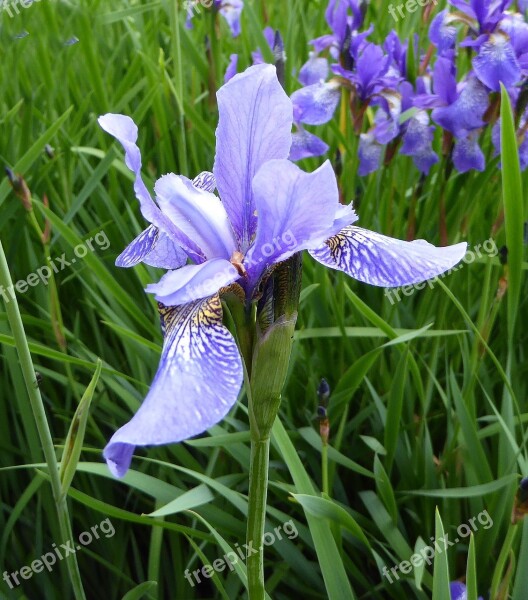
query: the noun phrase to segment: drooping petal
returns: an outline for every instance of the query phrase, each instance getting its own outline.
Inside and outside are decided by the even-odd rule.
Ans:
[[[456,581],[450,583],[450,592],[451,600],[467,600],[467,589],[465,584],[461,582]]]
[[[242,383],[243,375],[241,359],[234,339],[222,322],[222,308],[219,296],[215,296],[186,305],[168,308],[160,305],[164,341],[160,364],[149,392],[135,416],[115,433],[106,447],[103,454],[112,473],[121,478],[128,470],[135,446],[168,444],[187,439],[203,432],[221,420],[235,403]]]
[[[289,160],[294,161],[298,161],[305,158],[321,156],[328,151],[329,147],[325,142],[315,135],[307,131],[301,126],[299,126],[298,130],[292,134],[292,144],[289,157]]]
[[[128,268],[144,262],[150,266],[167,269],[176,269],[184,265],[187,259],[186,253],[178,246],[172,242],[168,235],[162,232],[154,225],[151,225],[134,239],[116,259],[116,266]]]
[[[236,248],[236,244],[233,232],[225,210],[220,200],[214,194],[198,188],[186,177],[169,174],[160,178],[155,185],[156,197],[163,212],[174,224],[181,233],[181,242],[184,247],[190,243],[198,247],[206,259],[220,257],[229,259]]]
[[[517,12],[513,14],[508,14],[501,22],[499,27],[500,31],[508,35],[511,44],[518,58],[528,51],[528,24],[523,16]]]
[[[213,192],[216,188],[216,181],[213,173],[207,171],[203,171],[196,176],[192,181],[194,186],[208,192]]]
[[[248,248],[256,227],[256,221],[252,185],[253,176],[265,162],[272,159],[286,159],[289,154],[292,141],[291,132],[293,113],[291,102],[278,82],[274,66],[264,64],[250,67],[243,73],[237,75],[218,91],[219,123],[217,130],[217,144],[214,171],[220,196],[232,225],[241,250],[243,254]]]
[[[422,173],[427,174],[432,166],[439,161],[437,154],[433,151],[432,146],[434,135],[434,128],[429,125],[429,117],[425,112],[419,111],[415,116],[408,121],[407,127],[402,139],[403,143],[400,152],[401,154],[413,157],[414,162],[416,166]]]
[[[377,170],[381,164],[383,149],[384,147],[375,140],[373,133],[360,134],[360,140],[358,152],[359,164],[358,175],[365,176]]]
[[[228,0],[220,2],[220,13],[224,17],[230,28],[233,37],[240,35],[241,28],[240,27],[240,19],[243,6],[243,0]]]
[[[277,262],[284,260],[295,253],[308,248],[315,248],[330,236],[337,212],[343,208],[339,203],[339,195],[335,175],[328,160],[317,170],[312,173],[306,173],[290,162],[275,160],[265,164],[256,175],[253,182],[256,205],[259,217],[256,238],[244,262],[251,279],[257,279],[265,268]],[[351,222],[354,215],[350,207]]]
[[[341,98],[340,84],[334,80],[327,83],[317,83],[300,89],[294,92],[291,97],[294,110],[294,121],[310,125],[321,125],[330,121]]]
[[[121,144],[125,151],[125,163],[135,176],[134,189],[140,204],[141,213],[148,222],[155,225],[164,232],[169,234],[172,238],[176,239],[176,231],[170,220],[165,217],[153,200],[144,183],[141,174],[141,153],[136,143],[138,135],[138,129],[133,120],[129,117],[124,115],[109,113],[99,117],[98,121],[103,130],[116,138]]]
[[[509,40],[507,35],[499,32],[491,35],[488,41],[481,46],[478,56],[473,59],[473,67],[479,80],[492,90],[497,92],[500,91],[500,83],[502,82],[506,88],[510,88],[516,84],[521,78],[521,68],[518,62],[513,48]]]
[[[146,292],[155,294],[156,300],[168,306],[175,306],[185,304],[208,297],[216,293],[222,288],[227,286],[237,280],[240,276],[236,268],[226,259],[216,258],[205,262],[199,265],[187,265],[175,270],[170,271],[164,275],[158,283],[150,284],[146,287]]]
[[[475,136],[468,136],[467,138],[463,138],[455,140],[455,145],[452,157],[454,166],[460,173],[464,173],[470,170],[484,171],[485,167],[485,157],[478,143],[478,138]]]
[[[441,108],[435,109],[432,114],[433,120],[445,129],[451,132],[457,137],[463,137],[473,130],[481,128],[485,125],[483,118],[489,103],[489,92],[479,80],[474,77],[471,77],[465,84],[459,96],[455,102],[449,106]]]
[[[356,226],[349,226],[328,240],[318,249],[309,251],[312,256],[321,263],[331,268],[343,271],[355,279],[371,285],[386,287],[397,287],[421,282],[441,274],[456,265],[465,255],[467,244],[463,243],[441,248],[434,246],[423,240],[407,242],[388,237]]]
[[[298,78],[300,83],[304,86],[309,86],[326,80],[329,74],[329,69],[328,60],[322,57],[318,57],[316,53],[310,51],[309,59],[300,70]]]

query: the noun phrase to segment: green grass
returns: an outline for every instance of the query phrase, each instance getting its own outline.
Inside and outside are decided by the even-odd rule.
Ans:
[[[523,319],[527,312],[526,253],[521,224],[526,218],[526,174],[517,174],[511,133],[504,127],[504,181],[492,155],[489,132],[483,138],[488,164],[486,172],[447,176],[441,162],[422,183],[410,159],[399,155],[389,167],[364,179],[357,176],[357,137],[340,135],[338,114],[329,125],[316,129],[331,146],[330,159],[342,143],[346,151],[339,181],[347,199],[354,198],[361,226],[405,239],[415,206],[415,236],[439,244],[439,204],[445,202],[448,242],[467,241],[470,249],[492,238],[498,248],[508,243],[508,266],[482,252],[482,256],[437,284],[392,303],[382,290],[362,285],[305,258],[301,307],[289,374],[271,448],[268,531],[292,519],[299,533],[265,549],[267,592],[272,599],[417,598],[446,598],[445,581],[463,578],[482,595],[506,577],[514,600],[525,598],[528,525],[509,525],[519,476],[527,476],[527,334]],[[223,19],[215,23],[206,9],[189,32],[178,1],[120,2],[42,0],[11,18],[0,12],[1,73],[0,82],[0,162],[23,175],[33,195],[36,220],[51,222],[50,257],[72,257],[74,246],[104,230],[111,245],[98,248],[55,276],[63,326],[57,320],[57,303],[43,283],[17,296],[57,455],[60,459],[75,411],[101,359],[101,373],[91,404],[80,461],[67,496],[74,537],[109,518],[116,533],[85,546],[77,556],[87,598],[118,599],[142,583],[134,598],[245,598],[245,566],[241,563],[192,588],[183,575],[226,554],[245,541],[249,456],[247,402],[244,394],[230,416],[199,439],[167,447],[138,450],[130,473],[120,482],[111,478],[100,452],[112,433],[129,419],[143,399],[157,367],[162,340],[154,300],[142,290],[162,272],[143,265],[128,271],[114,267],[115,257],[144,226],[121,151],[97,125],[96,116],[109,111],[129,114],[138,122],[147,184],[169,171],[192,176],[213,166],[217,115],[213,92],[221,85],[230,53],[240,53],[240,70],[250,64],[250,52],[263,42],[261,31],[266,23],[282,31],[287,53],[286,87],[290,93],[299,87],[293,74],[308,58],[308,41],[328,31],[324,19],[325,2],[246,2],[240,39],[232,40]],[[18,570],[63,542],[42,451],[4,304],[0,305],[0,572]],[[24,278],[45,264],[46,250],[5,177],[0,181],[0,235],[14,282]],[[418,568],[391,584],[380,572],[408,559],[442,529],[454,540],[457,527],[487,509],[494,526],[475,531],[468,565],[469,536],[436,557],[434,565]],[[0,580],[0,598],[73,598],[65,560],[34,576],[12,591]],[[322,376],[330,383],[329,495],[322,497],[322,452],[317,419],[317,387]],[[380,42],[394,25],[382,2],[371,2],[366,20],[377,24],[372,40]],[[420,33],[424,52],[426,28],[417,12],[396,24],[402,36]],[[322,161],[310,159],[302,165],[310,171]],[[74,35],[81,41],[69,47],[62,44]],[[51,158],[45,152],[46,143],[55,149]],[[29,36],[13,39],[26,29]]]

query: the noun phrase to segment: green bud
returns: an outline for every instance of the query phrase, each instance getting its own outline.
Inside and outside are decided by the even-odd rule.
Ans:
[[[252,368],[250,416],[252,427],[259,439],[264,439],[268,437],[276,417],[280,403],[282,392],[288,371],[295,327],[297,316],[296,312],[288,316],[282,316],[269,327],[265,333],[257,330],[257,339],[254,347]]]

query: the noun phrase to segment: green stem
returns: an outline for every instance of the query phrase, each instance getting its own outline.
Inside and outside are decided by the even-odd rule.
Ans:
[[[263,552],[263,541],[266,511],[270,438],[261,439],[252,437],[251,447],[249,490],[249,506],[247,532],[247,538],[246,542],[248,547],[247,571],[249,596],[250,600],[264,600],[265,594]],[[257,550],[256,554],[250,549]]]
[[[322,470],[322,492],[324,497],[329,497],[329,488],[328,465],[328,444],[323,443],[322,450],[321,458]]]
[[[516,524],[510,524],[508,531],[495,567],[492,581],[490,598],[497,598],[498,591],[500,586],[503,572],[511,549],[514,543],[517,532],[519,528]]]
[[[49,426],[39,387],[35,382],[35,372],[27,341],[17,300],[14,296],[10,301],[5,304],[7,316],[13,335],[24,380],[46,462],[48,467],[53,495],[57,512],[60,531],[64,542],[73,539],[66,498],[62,493],[57,459]],[[77,600],[85,600],[85,596],[76,557],[74,553],[66,559],[71,583]],[[13,285],[2,243],[0,242],[0,285],[7,289]]]

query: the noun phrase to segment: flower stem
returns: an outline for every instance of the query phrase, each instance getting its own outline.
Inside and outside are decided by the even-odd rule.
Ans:
[[[35,382],[35,372],[17,300],[14,296],[5,304],[8,320],[11,328],[17,351],[23,376],[43,451],[48,468],[53,495],[57,512],[59,528],[64,542],[73,539],[66,498],[62,493],[57,459],[49,426],[39,387]],[[70,554],[66,560],[72,586],[76,600],[85,600],[85,595],[82,584],[76,556]],[[13,285],[2,243],[0,242],[0,285],[7,289]]]
[[[251,447],[249,490],[249,506],[247,532],[247,537],[246,541],[248,550],[247,565],[248,587],[250,600],[264,600],[265,596],[264,571],[263,560],[264,559],[262,542],[264,533],[266,510],[269,456],[270,438],[261,439],[257,437],[251,440]]]

